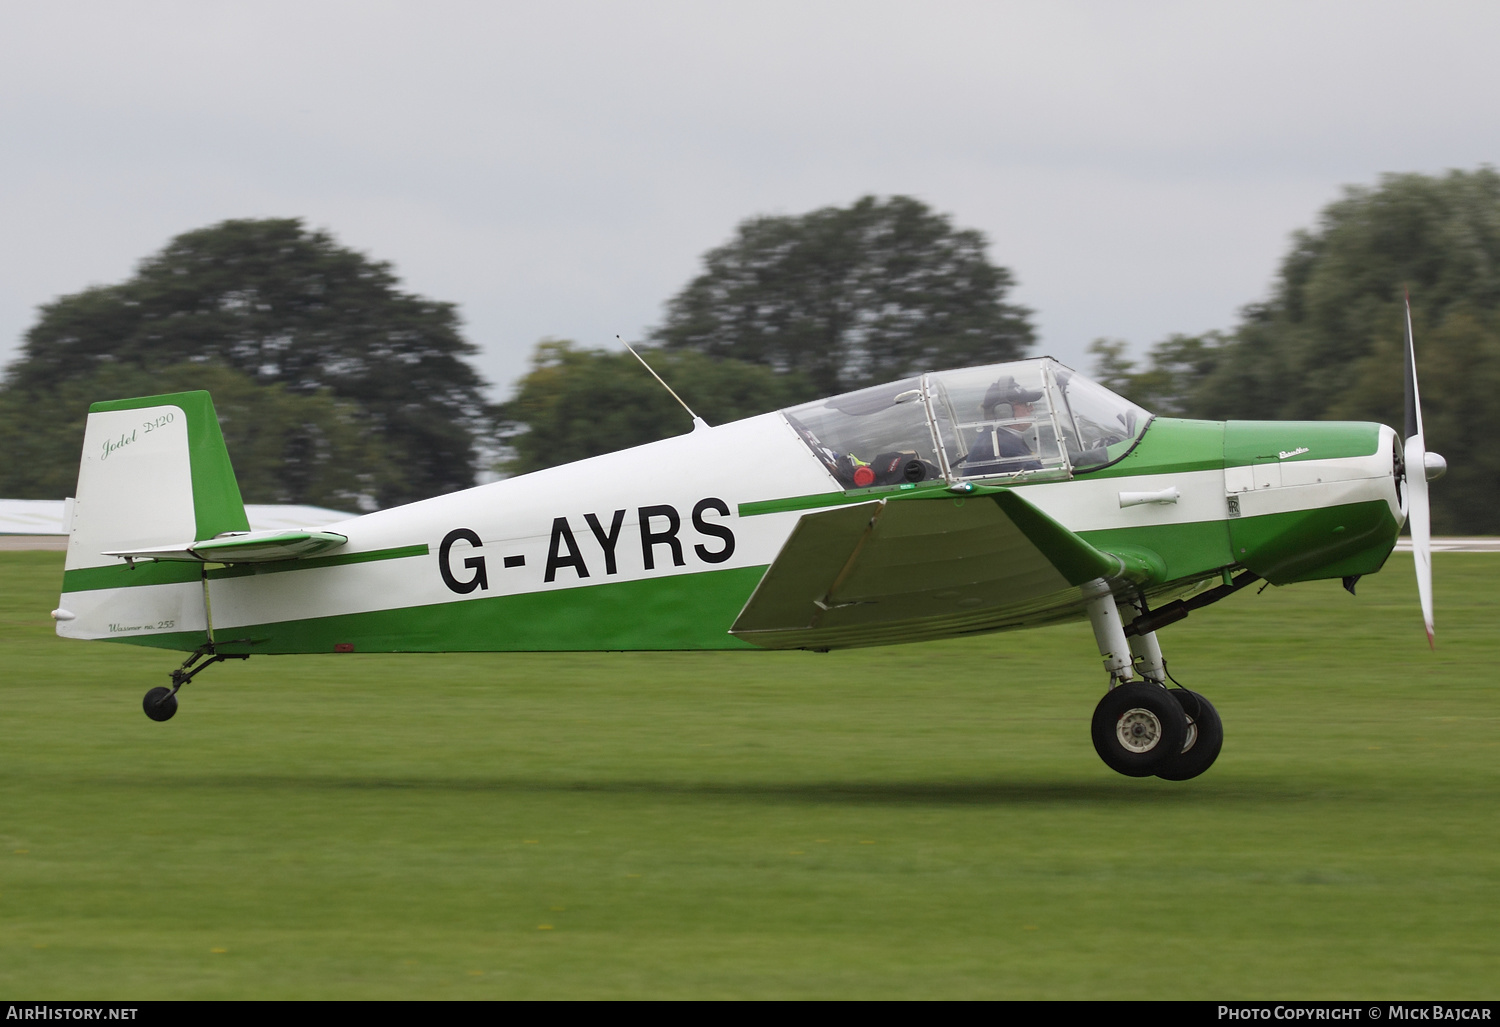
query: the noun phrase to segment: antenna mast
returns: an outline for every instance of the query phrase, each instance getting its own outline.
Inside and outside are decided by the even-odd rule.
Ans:
[[[616,337],[625,347],[669,393],[683,408],[693,420],[695,431],[701,426],[709,427],[650,366],[632,346],[625,342],[618,333]]]

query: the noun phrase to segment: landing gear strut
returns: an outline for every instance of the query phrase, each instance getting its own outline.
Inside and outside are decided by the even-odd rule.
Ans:
[[[214,642],[207,642],[192,653],[180,668],[171,672],[172,688],[160,686],[148,690],[142,701],[144,713],[154,721],[163,722],[172,718],[178,710],[177,693],[182,686],[213,664],[227,659],[248,659],[249,654],[224,654],[215,652]]]
[[[1089,614],[1111,686],[1096,708],[1091,723],[1092,742],[1104,763],[1117,772],[1132,777],[1156,776],[1169,780],[1187,780],[1202,774],[1214,763],[1222,747],[1223,733],[1220,717],[1210,702],[1200,694],[1180,688],[1168,689],[1165,661],[1154,631],[1152,621],[1144,610],[1129,604],[1117,606],[1113,595],[1102,589],[1089,604]]]

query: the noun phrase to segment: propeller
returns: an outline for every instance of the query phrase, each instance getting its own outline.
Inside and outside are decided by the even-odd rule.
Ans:
[[[1408,524],[1411,532],[1419,595],[1429,646],[1434,647],[1434,627],[1431,559],[1430,514],[1428,482],[1441,476],[1446,470],[1446,461],[1438,454],[1426,451],[1414,357],[1414,341],[1409,295],[1405,298],[1407,327],[1405,351],[1404,398],[1405,411],[1404,456]]]

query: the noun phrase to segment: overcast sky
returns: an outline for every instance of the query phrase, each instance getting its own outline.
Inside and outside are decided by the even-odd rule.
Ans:
[[[1290,235],[1351,184],[1375,184],[1383,172],[1428,172],[1500,162],[1500,5],[1492,3],[1201,3],[803,2],[383,3],[54,3],[0,5],[0,361],[10,361],[39,304],[90,285],[118,282],[175,234],[230,218],[296,216],[394,267],[410,290],[458,304],[484,373],[503,397],[545,335],[602,347],[640,335],[659,320],[663,303],[695,274],[700,257],[749,216],[848,204],[863,194],[910,194],[989,238],[992,258],[1019,279],[1013,299],[1034,309],[1043,351],[1084,367],[1086,345],[1100,335],[1128,339],[1138,351],[1169,334],[1231,327],[1240,305],[1264,298]]]

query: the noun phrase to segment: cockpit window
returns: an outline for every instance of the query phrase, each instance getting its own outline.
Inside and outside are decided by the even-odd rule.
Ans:
[[[783,410],[788,421],[844,489],[910,484],[928,480],[994,479],[999,481],[1054,480],[1117,460],[1133,445],[1152,415],[1051,359],[1047,358],[923,375]]]
[[[845,489],[915,482],[942,477],[923,398],[922,378],[913,378],[803,405],[784,411],[787,420]]]
[[[932,374],[935,420],[943,440],[951,477],[959,479],[1051,471],[1067,475],[1066,462],[1059,444],[1059,433],[1047,367],[1040,361],[960,370]]]

